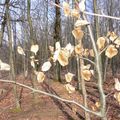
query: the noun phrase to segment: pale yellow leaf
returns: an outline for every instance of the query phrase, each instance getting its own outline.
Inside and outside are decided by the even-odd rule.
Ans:
[[[56,42],[55,44],[55,48],[56,50],[60,50],[61,49],[60,42]]]
[[[36,43],[36,45],[32,45],[30,51],[34,53],[36,54],[34,55],[36,55],[39,49],[39,47]]]
[[[75,9],[72,9],[71,12],[71,16],[74,17],[79,18],[80,16],[79,10]]]
[[[90,49],[89,52],[90,56],[93,57],[95,56],[94,53],[93,49]]]
[[[87,21],[85,20],[77,20],[75,23],[75,27],[79,27],[91,24]]]
[[[33,59],[31,61],[31,65],[34,69],[35,67],[35,63]]]
[[[91,64],[87,64],[87,65],[82,66],[82,69],[86,70],[85,69],[89,70],[91,66]]]
[[[42,72],[38,72],[37,75],[37,79],[39,83],[43,82],[45,78],[45,74]]]
[[[89,49],[85,48],[87,49],[84,49],[84,51],[83,55],[86,57],[90,56],[89,55]]]
[[[64,66],[68,65],[69,61],[68,60],[69,56],[67,52],[64,50],[60,50],[58,57],[58,62],[59,60],[60,65]]]
[[[71,81],[73,77],[75,75],[69,72],[66,74],[65,73],[65,78],[67,82],[71,82]]]
[[[0,60],[0,71],[10,71],[10,65],[6,63],[5,63]]]
[[[63,2],[63,8],[65,16],[69,16],[71,12],[69,4],[67,2]]]
[[[97,101],[95,104],[96,107],[99,108],[100,108],[101,104],[100,106],[100,102]]]
[[[120,91],[120,83],[118,79],[119,78],[114,78],[115,82],[115,89],[119,91]]]
[[[106,39],[103,37],[99,37],[97,41],[97,45],[100,50],[104,48],[105,46]]]
[[[42,71],[44,71],[44,72],[49,70],[51,67],[52,66],[50,62],[48,61],[46,62],[42,65]]]
[[[82,77],[83,79],[87,81],[89,81],[91,77],[92,74],[91,74],[90,70],[83,70],[81,71]]]
[[[120,106],[120,92],[116,92],[114,95],[114,97],[119,103]]]
[[[75,92],[75,87],[71,86],[73,85],[67,84],[66,83],[65,87],[68,92],[71,93]]]
[[[79,4],[79,10],[82,12],[86,11],[85,10],[85,0],[81,0]]]
[[[72,31],[72,33],[76,40],[81,40],[83,38],[84,34],[80,27],[76,28]]]
[[[25,56],[25,53],[23,49],[21,48],[23,47],[18,46],[17,48],[17,52],[20,54]]]
[[[75,46],[75,52],[76,54],[81,55],[82,54],[84,50],[82,46],[79,44]]]
[[[114,45],[111,44],[111,46],[110,44],[106,50],[105,55],[109,58],[111,58],[118,54],[118,50],[116,49]]]

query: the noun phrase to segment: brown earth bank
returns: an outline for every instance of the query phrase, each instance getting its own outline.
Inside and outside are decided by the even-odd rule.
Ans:
[[[18,91],[20,95],[21,110],[16,109],[15,106],[15,102],[13,92],[13,85],[5,83],[0,82],[0,120],[85,120],[84,113],[84,111],[79,107],[73,104],[67,103],[68,102],[63,102],[54,98],[41,94],[36,93],[35,96],[36,96],[33,100],[33,96],[32,91],[31,91],[25,88],[17,87]],[[36,83],[36,89],[39,89],[50,93],[66,99],[73,100],[77,101],[78,103],[83,104],[83,98],[81,93],[77,91],[71,94],[68,93],[65,88],[63,83],[56,82],[50,74],[43,83],[37,83],[37,80]],[[107,73],[107,79],[105,83],[104,84],[104,88],[106,96],[107,102],[107,116],[108,120],[120,120],[120,107],[119,103],[115,100],[114,95],[115,90],[114,87],[114,78],[111,74],[110,71],[108,75]],[[98,109],[95,104],[99,99],[99,93],[97,87],[96,81],[89,81],[91,82],[86,82],[86,88],[88,95],[88,104],[89,108],[95,111],[99,111],[99,107]],[[24,79],[23,75],[18,75],[17,77],[17,81],[26,85],[31,86],[31,82],[30,78]],[[101,119],[97,117],[91,114],[91,120],[99,120]],[[75,86],[77,86],[75,78],[72,83]],[[120,75],[119,74],[114,77],[116,77],[120,79]]]

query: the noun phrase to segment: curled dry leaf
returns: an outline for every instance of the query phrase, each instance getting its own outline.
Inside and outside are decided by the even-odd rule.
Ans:
[[[43,82],[45,78],[45,74],[42,72],[38,72],[37,75],[37,79],[39,83]]]
[[[82,12],[86,11],[85,10],[85,0],[81,0],[83,1],[80,1],[79,6],[79,10]]]
[[[79,27],[91,24],[87,21],[85,20],[77,20],[75,23],[75,27]]]
[[[100,50],[104,48],[105,46],[106,39],[103,37],[99,37],[97,41],[98,50],[99,48]]]
[[[69,56],[73,53],[74,49],[74,46],[71,45],[71,43],[68,43],[65,48],[69,53],[70,55]]]
[[[100,106],[100,102],[96,102],[95,105],[97,108],[100,108],[101,104]]]
[[[72,33],[76,40],[81,40],[83,38],[84,34],[80,27],[76,28],[72,31]]]
[[[49,70],[51,67],[52,66],[50,62],[48,61],[46,62],[42,65],[42,71],[44,71],[44,72]]]
[[[60,50],[61,49],[60,42],[56,42],[55,44],[55,48],[56,50]]]
[[[65,16],[69,16],[71,12],[69,4],[67,2],[63,2],[63,8]]]
[[[91,64],[87,64],[87,65],[82,66],[82,69],[86,70],[85,69],[89,70],[91,66]]]
[[[86,57],[90,56],[89,55],[89,49],[84,49],[84,51],[83,55]]]
[[[65,87],[68,92],[71,93],[75,92],[75,87],[71,86],[73,85],[67,84],[66,83]]]
[[[53,58],[53,62],[56,62],[58,59],[58,55],[59,57],[60,50],[56,50],[54,53]]]
[[[91,80],[90,79],[92,74],[91,74],[90,70],[82,70],[81,73],[83,79],[87,81]]]
[[[79,18],[80,16],[79,10],[75,9],[72,9],[71,12],[71,16],[74,17]]]
[[[110,32],[110,30],[107,34],[107,38],[108,36],[110,40],[113,41],[118,37],[115,32]]]
[[[115,89],[118,91],[120,91],[120,83],[118,79],[118,78],[113,79],[115,80]]]
[[[64,66],[68,65],[69,61],[68,62],[69,56],[68,52],[65,51],[67,50],[60,50],[58,57],[58,62],[59,60],[60,65]]]
[[[119,103],[120,106],[120,92],[116,92],[114,95],[114,97]]]
[[[0,70],[6,71],[10,71],[10,65],[6,63],[5,63],[0,60]]]
[[[21,48],[23,47],[18,46],[17,48],[17,52],[20,54],[25,56],[25,53],[23,49]]]
[[[90,49],[89,52],[90,56],[93,57],[95,56],[93,49]]]
[[[35,53],[36,56],[37,51],[38,53],[39,47],[36,43],[36,45],[32,45],[30,51],[34,53]]]
[[[31,65],[34,69],[35,67],[35,62],[32,58],[31,63]]]
[[[109,45],[105,53],[105,55],[109,58],[111,58],[118,54],[118,50],[116,49],[114,45],[110,44],[112,45]]]
[[[73,77],[75,75],[69,72],[66,74],[65,73],[65,78],[67,82],[71,82],[71,81]]]
[[[118,46],[120,46],[120,37],[119,37],[113,42]]]
[[[82,54],[84,50],[82,46],[79,44],[75,46],[75,52],[76,54],[81,55]]]

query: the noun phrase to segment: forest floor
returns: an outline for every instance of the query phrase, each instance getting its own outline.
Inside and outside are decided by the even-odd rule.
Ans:
[[[13,92],[13,85],[4,83],[0,83],[0,120],[85,120],[84,117],[84,111],[80,108],[75,105],[69,104],[61,101],[54,98],[52,98],[42,94],[36,94],[36,97],[33,101],[33,95],[30,90],[29,90],[25,88],[21,89],[21,87],[18,87],[18,92],[22,93],[21,94],[21,98],[20,100],[21,106],[21,110],[16,110],[15,107],[15,102]],[[69,94],[66,90],[64,86],[65,85],[60,83],[52,80],[53,78],[49,76],[44,82],[45,83],[36,83],[36,88],[45,91],[59,96],[70,100],[74,100],[81,104],[83,104],[83,99],[81,94],[77,91],[75,93]],[[108,120],[120,120],[120,107],[119,103],[115,100],[114,95],[114,78],[110,72],[109,71],[109,75],[107,75],[107,79],[104,85],[105,94],[107,95],[106,100],[107,98],[107,116]],[[86,87],[88,95],[88,104],[89,108],[95,111],[99,110],[95,104],[99,99],[99,95],[97,87],[95,81],[89,81],[91,82],[86,82]],[[31,87],[31,83],[29,77],[25,80],[23,76],[24,75],[20,75],[18,76],[17,77],[17,82],[23,83]],[[91,116],[92,120],[100,120],[100,119],[92,115]],[[73,85],[76,86],[76,80],[73,80]],[[120,75],[119,74],[115,76],[120,79]]]

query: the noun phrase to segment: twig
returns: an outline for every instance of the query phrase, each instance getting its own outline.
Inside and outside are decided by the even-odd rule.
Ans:
[[[92,111],[84,106],[73,100],[70,100],[62,98],[58,96],[54,95],[50,93],[45,92],[41,90],[35,89],[26,85],[22,84],[21,83],[10,80],[4,80],[0,79],[0,82],[10,83],[15,84],[19,86],[21,86],[31,90],[35,93],[40,93],[51,97],[55,98],[64,102],[66,102],[77,105],[78,106],[85,110],[85,111],[93,114],[97,116],[101,117],[101,112],[96,112]]]

